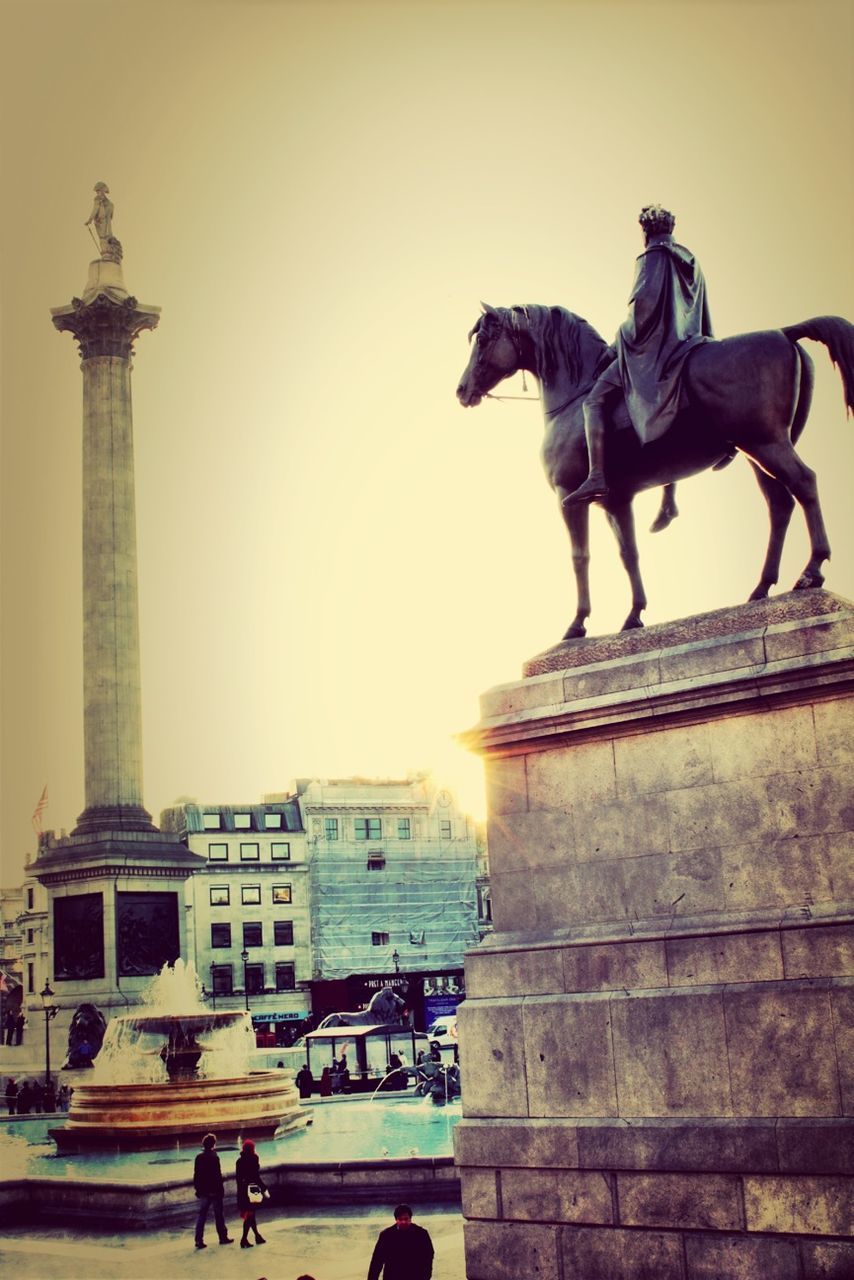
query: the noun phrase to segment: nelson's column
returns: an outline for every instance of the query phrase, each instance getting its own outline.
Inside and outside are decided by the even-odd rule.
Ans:
[[[112,234],[113,209],[106,184],[98,182],[89,223],[97,234],[101,255],[91,263],[83,296],[51,311],[56,329],[70,332],[81,348],[83,381],[83,605],[85,807],[71,835],[57,840],[50,833],[42,839],[32,872],[48,890],[50,972],[67,1022],[79,1001],[94,1004],[108,1017],[111,1006],[132,1002],[151,974],[186,951],[182,883],[200,861],[185,846],[158,831],[143,805],[141,699],[131,386],[132,347],[140,332],[157,327],[160,308],[139,303],[124,287],[121,244]]]

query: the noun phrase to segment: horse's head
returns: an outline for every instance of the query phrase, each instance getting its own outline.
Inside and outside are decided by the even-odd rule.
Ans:
[[[516,337],[509,313],[482,303],[483,312],[468,335],[473,342],[471,355],[457,389],[457,396],[464,407],[476,406],[498,383],[518,370],[521,363]]]

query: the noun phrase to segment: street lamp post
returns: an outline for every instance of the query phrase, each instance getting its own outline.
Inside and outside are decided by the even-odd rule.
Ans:
[[[45,1088],[49,1087],[51,1083],[50,1044],[50,1035],[49,1028],[51,1020],[56,1016],[58,1009],[54,1001],[54,993],[46,979],[45,988],[40,992],[45,1018]]]
[[[391,957],[393,962],[396,974],[398,974],[400,969],[400,957],[399,953],[395,947]]]
[[[248,987],[248,966],[249,954],[245,948],[241,953],[241,959],[243,963],[244,981],[245,1007],[246,1011],[250,1010]]]

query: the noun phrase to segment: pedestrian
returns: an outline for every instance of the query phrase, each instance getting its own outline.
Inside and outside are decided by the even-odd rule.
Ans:
[[[15,1045],[21,1045],[26,1021],[25,1017],[22,1011],[18,1013],[18,1014],[15,1020]]]
[[[45,1113],[54,1113],[57,1109],[57,1103],[56,1090],[52,1081],[48,1081],[44,1087],[43,1096],[43,1109]]]
[[[40,1080],[35,1080],[31,1086],[31,1104],[35,1113],[41,1114],[43,1110],[44,1088]]]
[[[269,1197],[269,1193],[260,1176],[260,1162],[255,1150],[255,1144],[250,1138],[243,1142],[241,1154],[236,1163],[237,1205],[244,1223],[240,1244],[241,1248],[253,1247],[248,1237],[250,1229],[254,1234],[256,1244],[266,1244],[265,1238],[259,1234],[256,1218],[256,1209],[261,1200]]]
[[[219,1156],[216,1152],[216,1135],[209,1133],[203,1138],[202,1151],[195,1157],[194,1174],[194,1191],[199,1202],[199,1207],[195,1230],[195,1248],[200,1249],[207,1247],[203,1239],[205,1225],[210,1208],[213,1207],[215,1223],[220,1244],[230,1244],[234,1240],[228,1235],[223,1212],[223,1202],[224,1188]]]
[[[8,1115],[15,1115],[18,1090],[18,1086],[14,1078],[9,1077],[5,1089],[5,1095]]]
[[[412,1210],[409,1205],[401,1204],[394,1209],[395,1223],[381,1232],[377,1240],[370,1263],[367,1280],[405,1280],[431,1280],[434,1251],[429,1233],[412,1222]]]
[[[6,1046],[12,1046],[15,1031],[16,1019],[15,1013],[10,1009],[6,1015],[4,1022],[5,1036],[5,1042]]]
[[[332,1093],[332,1082],[330,1068],[324,1067],[322,1070],[319,1087],[319,1092],[321,1097],[329,1097]]]
[[[30,1083],[25,1079],[21,1085],[18,1095],[17,1102],[17,1111],[18,1115],[24,1115],[29,1114],[32,1103],[32,1093]]]
[[[295,1080],[299,1093],[301,1099],[310,1098],[314,1082],[312,1073],[307,1062],[305,1063],[297,1074]]]

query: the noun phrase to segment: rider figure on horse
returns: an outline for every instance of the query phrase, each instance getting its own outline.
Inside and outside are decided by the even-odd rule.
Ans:
[[[609,497],[604,471],[604,438],[609,412],[622,394],[631,420],[642,445],[658,439],[670,428],[679,408],[680,379],[685,358],[697,344],[713,336],[706,299],[704,275],[691,252],[673,240],[674,215],[659,205],[645,206],[638,218],[644,234],[644,252],[638,257],[635,280],[629,302],[629,313],[616,336],[616,357],[602,372],[584,401],[583,410],[590,468],[586,480],[564,500],[571,505]]]

